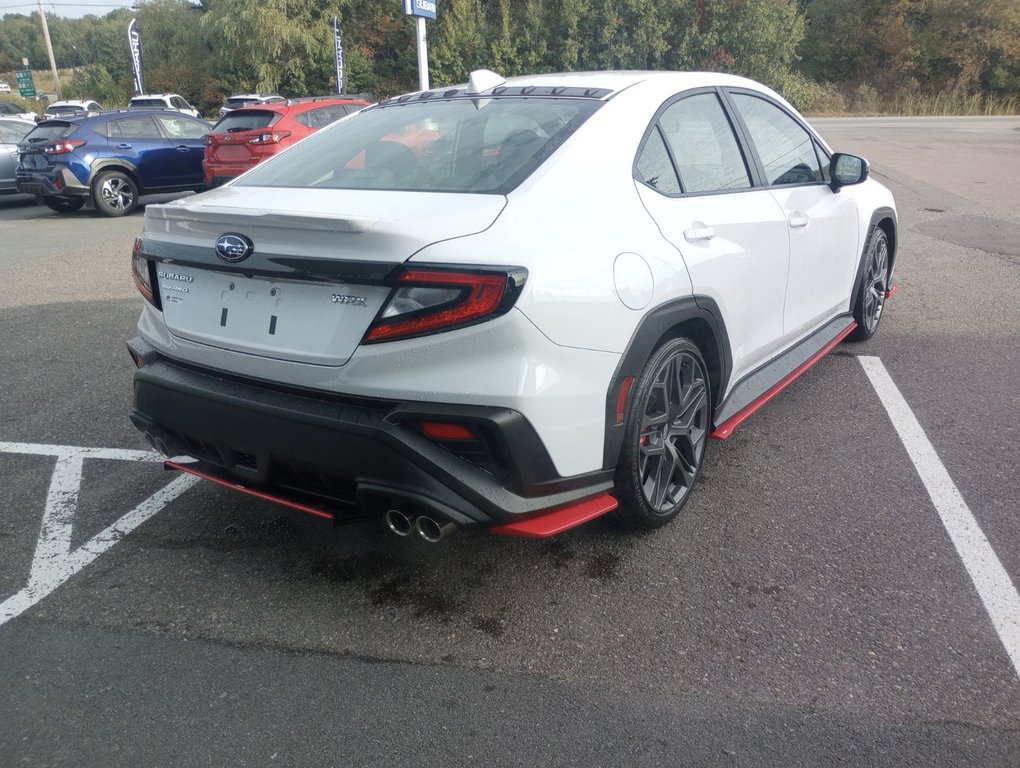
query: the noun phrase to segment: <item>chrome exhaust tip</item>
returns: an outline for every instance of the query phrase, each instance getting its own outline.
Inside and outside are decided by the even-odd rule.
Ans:
[[[426,516],[420,516],[416,518],[414,525],[415,529],[421,538],[427,542],[432,543],[436,543],[440,541],[455,530],[454,523],[441,523],[430,517]]]
[[[395,534],[402,537],[405,537],[411,534],[413,526],[411,518],[399,510],[393,509],[388,509],[385,514],[385,521],[388,528]]]
[[[155,449],[165,457],[169,458],[171,456],[171,452],[169,448],[165,442],[159,437],[154,437],[154,445]]]

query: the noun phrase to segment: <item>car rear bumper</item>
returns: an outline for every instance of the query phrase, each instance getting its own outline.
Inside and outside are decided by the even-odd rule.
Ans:
[[[323,509],[340,519],[397,508],[415,514],[425,514],[466,527],[506,525],[607,493],[612,487],[612,472],[600,471],[568,478],[559,477],[537,433],[522,414],[509,408],[344,397],[271,386],[189,367],[162,357],[140,337],[128,343],[139,368],[134,379],[133,424],[154,441],[164,443],[170,454],[195,457],[204,472],[260,490],[278,498]],[[456,425],[471,432],[475,439],[428,437],[422,422]]]
[[[27,171],[20,169],[16,171],[16,179],[17,189],[20,193],[47,196],[87,196],[90,192],[89,186],[81,183],[67,167],[59,167],[55,169],[44,171]]]
[[[242,174],[254,167],[258,163],[254,161],[243,163],[203,163],[203,172],[206,185],[212,187],[218,186]]]

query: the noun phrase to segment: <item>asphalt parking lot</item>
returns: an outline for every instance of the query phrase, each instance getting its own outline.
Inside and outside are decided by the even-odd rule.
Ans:
[[[896,293],[872,342],[842,345],[727,439],[712,443],[700,486],[682,518],[657,533],[626,537],[601,520],[545,542],[460,533],[435,546],[393,537],[379,523],[340,528],[206,484],[195,484],[164,472],[128,421],[132,366],[123,342],[133,334],[140,301],[129,277],[129,252],[143,215],[103,220],[87,210],[64,216],[17,198],[0,202],[0,766],[681,766],[845,765],[1012,766],[1020,765],[1020,448],[1020,118],[816,120],[834,148],[864,155],[898,199],[901,240]]]

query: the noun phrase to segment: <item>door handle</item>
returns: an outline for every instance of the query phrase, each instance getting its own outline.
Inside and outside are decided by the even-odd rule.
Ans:
[[[715,234],[714,227],[708,226],[700,222],[694,222],[691,227],[685,229],[683,233],[686,240],[692,243],[700,241],[706,241],[712,239]]]
[[[185,145],[179,145],[175,147],[178,152],[186,152],[190,151],[190,147],[189,147]]]
[[[788,220],[791,228],[804,228],[808,226],[810,219],[807,214],[799,211],[797,211],[790,214]]]
[[[117,145],[118,150],[119,149],[131,149],[132,145],[128,143],[121,143]]]

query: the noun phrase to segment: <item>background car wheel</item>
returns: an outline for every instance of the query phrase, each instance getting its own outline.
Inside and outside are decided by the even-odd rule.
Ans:
[[[700,351],[691,341],[682,338],[669,341],[659,348],[649,361],[637,382],[627,417],[625,438],[615,478],[619,507],[616,518],[627,527],[657,528],[672,520],[687,502],[704,460],[709,429],[711,393],[707,370]]]
[[[113,217],[126,215],[137,207],[139,196],[137,184],[127,175],[118,171],[107,171],[99,174],[94,181],[92,187],[92,196],[96,208],[101,214]]]
[[[876,333],[886,301],[886,292],[889,288],[889,277],[890,265],[887,235],[877,226],[872,232],[867,243],[865,255],[865,268],[860,292],[853,313],[857,327],[850,337],[850,341],[863,341],[869,339]]]
[[[77,211],[82,208],[85,202],[84,198],[67,198],[44,196],[41,201],[53,211],[64,213],[69,213]]]

